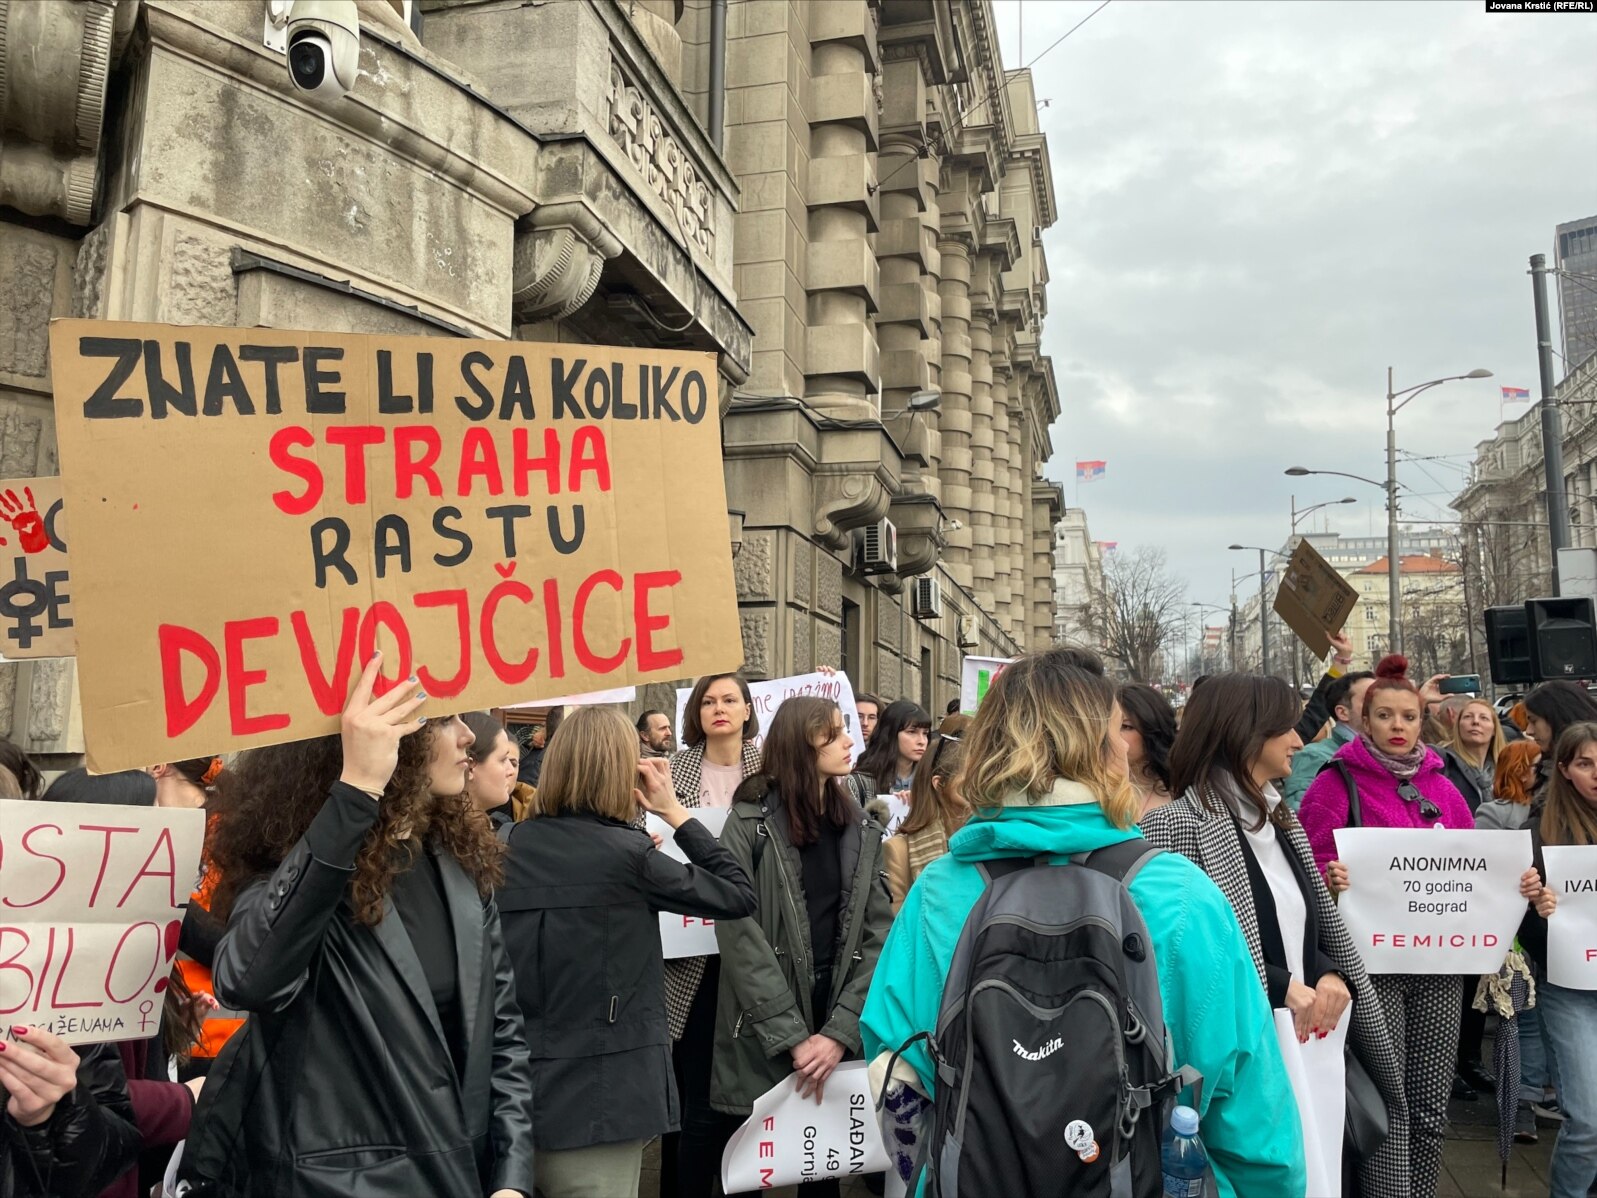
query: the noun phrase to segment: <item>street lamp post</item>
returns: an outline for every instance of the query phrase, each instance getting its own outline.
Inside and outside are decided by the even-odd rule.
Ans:
[[[1259,554],[1259,580],[1261,655],[1261,672],[1268,677],[1270,672],[1270,654],[1268,609],[1266,597],[1267,581],[1266,555],[1283,556],[1277,551],[1262,547],[1233,544],[1227,547],[1232,550],[1256,549]]]
[[[1401,560],[1399,554],[1398,489],[1396,471],[1395,414],[1424,391],[1449,381],[1492,377],[1492,372],[1483,368],[1478,368],[1460,376],[1450,376],[1420,384],[1398,391],[1393,389],[1393,369],[1388,367],[1386,455],[1387,459],[1387,492],[1389,591],[1389,653],[1402,653],[1401,578]]]

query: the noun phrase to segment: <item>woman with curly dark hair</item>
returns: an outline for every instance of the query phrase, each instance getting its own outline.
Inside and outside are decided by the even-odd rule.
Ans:
[[[252,750],[219,779],[212,858],[220,877],[212,909],[228,922],[213,965],[217,998],[251,1017],[218,1061],[200,1099],[182,1167],[182,1178],[246,1198],[291,1193],[307,1198],[349,1194],[529,1195],[533,1193],[530,1070],[523,1027],[492,893],[502,878],[501,845],[464,793],[471,733],[456,717],[422,720],[415,678],[373,698],[379,659],[372,658],[344,711],[340,736]]]
[[[1132,683],[1122,685],[1117,692],[1122,712],[1121,735],[1127,746],[1128,777],[1140,800],[1143,813],[1168,805],[1173,799],[1169,758],[1177,733],[1175,714],[1168,700],[1150,685]]]

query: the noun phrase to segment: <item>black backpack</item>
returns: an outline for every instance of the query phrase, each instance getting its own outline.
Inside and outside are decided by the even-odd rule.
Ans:
[[[920,1033],[897,1051],[925,1038],[936,1069],[932,1134],[923,1151],[927,1198],[1042,1198],[1161,1198],[1160,1145],[1167,1114],[1182,1086],[1203,1084],[1195,1070],[1173,1068],[1151,939],[1126,886],[1157,850],[1136,838],[1070,859],[1073,864],[1054,868],[1046,859],[994,859],[980,864],[988,886],[965,922],[945,984],[935,1034]]]

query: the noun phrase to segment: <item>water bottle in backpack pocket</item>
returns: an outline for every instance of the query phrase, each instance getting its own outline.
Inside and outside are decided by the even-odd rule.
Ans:
[[[1162,1198],[1161,1135],[1178,1092],[1203,1080],[1192,1069],[1175,1069],[1165,1027],[1152,945],[1143,918],[1125,887],[1156,851],[1138,838],[1053,866],[1044,859],[999,859],[980,864],[989,885],[965,921],[944,987],[935,1034],[914,1037],[927,1040],[935,1070],[932,1130],[921,1164],[928,1198],[1056,1198]]]
[[[1207,1156],[1199,1137],[1199,1117],[1196,1111],[1187,1106],[1176,1106],[1171,1114],[1170,1124],[1165,1133],[1161,1149],[1161,1164],[1164,1198],[1202,1198],[1209,1192],[1205,1186],[1209,1175]]]

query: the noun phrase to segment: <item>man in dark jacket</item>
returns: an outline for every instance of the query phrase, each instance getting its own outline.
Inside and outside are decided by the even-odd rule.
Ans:
[[[79,1195],[94,1195],[136,1161],[140,1140],[132,1119],[123,1070],[116,1044],[90,1045],[76,1053],[49,1032],[31,1028],[28,1034],[8,1043],[0,1069],[0,1093],[12,1090],[22,1097],[16,1079],[23,1078],[36,1098],[18,1103],[18,1113],[0,1113],[0,1198],[75,1198]]]

